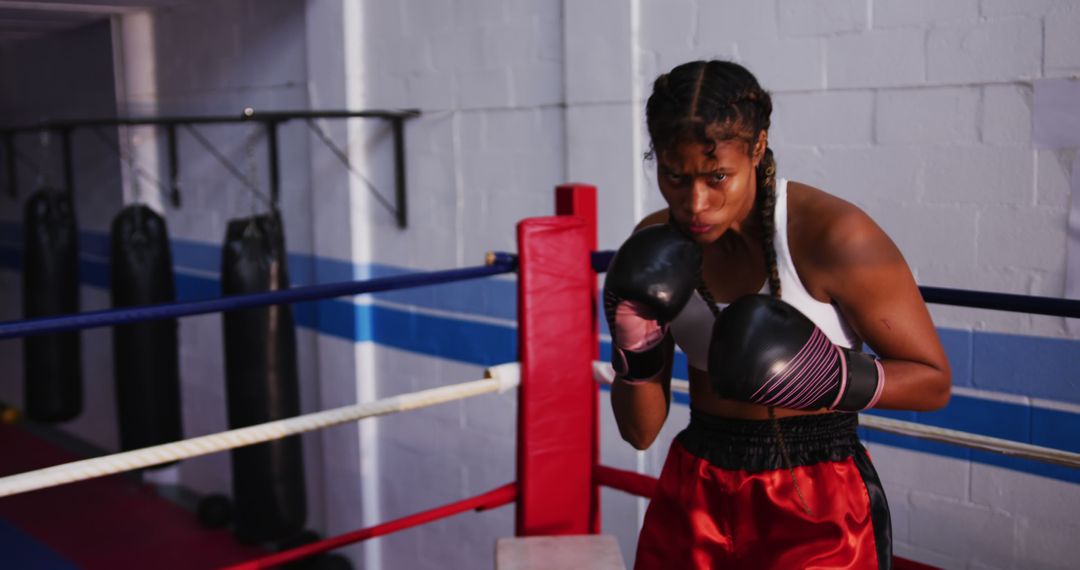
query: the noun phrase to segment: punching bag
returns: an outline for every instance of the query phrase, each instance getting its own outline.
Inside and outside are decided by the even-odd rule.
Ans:
[[[166,319],[113,326],[113,349],[118,422],[121,448],[125,451],[179,440],[182,436],[181,422],[177,324],[176,319]],[[111,224],[111,294],[113,306],[117,308],[163,303],[175,301],[175,287],[169,240],[165,220],[150,208],[141,204],[124,207]]]
[[[77,230],[71,198],[68,193],[50,189],[42,189],[32,194],[26,204],[24,216],[23,302],[24,316],[28,318],[77,313],[79,308],[78,293]],[[24,354],[25,406],[28,418],[42,422],[59,422],[75,418],[82,410],[81,359],[79,332],[74,331],[47,335],[26,337],[23,342]]]
[[[229,427],[238,428],[294,416],[300,413],[294,318],[289,304],[228,311],[223,313]],[[300,531],[306,519],[306,500],[301,443],[298,435],[232,450],[235,533],[240,541],[251,543],[281,539]],[[231,220],[228,225],[222,260],[222,294],[229,295],[262,292],[288,288],[283,230],[279,215],[274,214]]]

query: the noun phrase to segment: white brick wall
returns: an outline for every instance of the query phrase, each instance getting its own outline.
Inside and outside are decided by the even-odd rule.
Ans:
[[[975,21],[979,15],[979,0],[875,0],[872,4],[872,28],[908,27],[928,27]]]
[[[724,42],[750,40],[776,40],[779,34],[776,2],[761,2],[757,0],[727,0],[722,2],[697,2],[697,11],[696,48],[704,53],[709,52],[717,42]]]
[[[1080,32],[1080,6],[1072,5],[1069,10],[1047,17],[1045,21],[1045,55],[1044,68],[1047,76],[1063,76],[1077,73],[1080,69]]]
[[[1068,207],[1070,194],[1069,181],[1069,174],[1076,152],[1072,150],[1060,151],[1043,150],[1036,153],[1037,170],[1036,175],[1036,205],[1062,210]]]
[[[1042,22],[1035,18],[1011,18],[970,25],[963,25],[935,28],[928,30],[927,49],[927,80],[936,83],[972,83],[1029,80],[1039,77],[1042,67]]]
[[[819,149],[809,153],[799,153],[796,148],[783,145],[775,145],[774,151],[778,157],[778,170],[784,177],[827,189],[832,193],[859,206],[873,215],[885,214],[893,207],[899,204],[914,204],[921,194],[923,166],[925,162],[923,152],[915,146],[860,146]],[[799,154],[808,154],[807,158],[799,158]]]
[[[979,218],[979,248],[978,263],[1000,267],[1004,269],[1039,270],[1052,271],[1060,266],[1060,253],[1065,247],[1065,238],[1059,228],[1067,224],[1066,213],[1026,207],[1003,206],[999,207],[988,207]]]
[[[821,89],[825,86],[825,53],[823,40],[815,38],[774,39],[748,38],[737,42],[738,60],[750,69],[762,69],[762,73],[757,74],[759,81],[776,91],[807,91]]]
[[[573,58],[565,58],[566,103],[571,104],[590,102],[606,102],[623,100],[629,96],[628,88],[632,71],[632,63],[630,37],[631,15],[621,0],[599,0],[590,2],[564,2],[563,38],[565,54],[573,54]]]
[[[826,39],[827,85],[831,88],[842,88],[891,87],[922,84],[926,76],[926,59],[922,56],[926,51],[925,31],[918,29],[900,29],[875,31],[862,34]]]
[[[886,446],[871,444],[868,449],[883,485],[888,491],[897,493],[900,507],[911,500],[909,491],[914,487],[913,482],[918,482],[918,493],[957,498],[959,500],[967,500],[971,483],[973,466],[967,462]],[[928,473],[933,473],[934,477],[924,477]],[[890,501],[890,508],[894,506]]]
[[[1080,525],[1068,523],[1064,524],[1053,524],[1024,519],[1017,522],[1016,567],[1034,567],[1064,570],[1073,567],[1077,552],[1076,538],[1080,533]]]
[[[780,144],[810,146],[808,145],[837,146],[868,145],[873,142],[873,121],[874,93],[870,91],[827,91],[809,94],[777,94],[773,97],[774,113],[770,139]]]
[[[1032,90],[1029,85],[989,85],[983,88],[983,98],[981,128],[983,142],[990,145],[1015,146],[1023,148],[1030,148],[1032,140]]]
[[[868,26],[869,16],[869,3],[864,0],[778,0],[779,24],[781,35],[821,35],[865,30]]]
[[[641,0],[639,9],[641,25],[637,40],[647,46],[662,47],[664,51],[688,53],[692,46],[697,24],[697,2],[693,0]]]
[[[982,0],[980,11],[984,17],[1007,17],[1014,16],[1037,17],[1048,15],[1056,16],[1062,11],[1075,7],[1075,0],[1031,0],[1020,3],[1009,0]]]
[[[914,546],[944,554],[950,557],[967,562],[978,562],[999,567],[1012,565],[1014,545],[1014,518],[1004,511],[989,507],[974,505],[963,501],[922,492],[913,491],[910,496],[909,539]]]
[[[1002,204],[1023,205],[1032,203],[1033,189],[1034,151],[981,146],[947,146],[929,154],[926,173],[927,191],[923,198],[926,204],[943,204],[998,205]]]
[[[406,126],[410,225],[404,232],[317,144],[291,143],[286,175],[290,248],[352,261],[434,269],[477,264],[487,250],[514,250],[513,225],[521,218],[552,213],[552,186],[575,180],[599,186],[601,249],[618,245],[641,214],[662,205],[643,164],[642,103],[656,74],[691,58],[731,57],[748,65],[774,95],[772,143],[783,176],[814,184],[864,208],[895,239],[922,284],[1052,295],[1064,291],[1064,219],[1076,149],[1032,149],[1032,81],[1080,74],[1080,0],[727,0],[592,0],[414,0],[357,4],[328,0],[308,6],[306,28],[298,21],[299,3],[282,2],[265,11],[247,1],[213,3],[225,10],[166,12],[160,21],[161,103],[178,112],[214,112],[250,104],[260,108],[333,107],[417,107],[424,113]],[[1075,556],[1077,487],[1001,469],[879,446],[872,449],[892,504],[897,554],[950,568],[1065,567]],[[375,451],[361,448],[359,432],[327,434],[323,444],[354,446],[346,456],[325,462],[326,528],[344,532],[373,517],[391,518],[485,490],[513,478],[513,396],[498,396],[378,422]],[[365,390],[391,394],[471,378],[479,368],[384,348],[371,348],[371,358],[358,358],[355,347],[306,338],[305,368],[314,376],[344,378],[306,393],[306,404],[361,398]],[[512,532],[512,512],[506,509],[446,521],[379,541],[383,567],[489,567],[495,538]],[[228,217],[250,211],[250,197],[229,187],[219,169],[188,140],[181,149],[192,187],[175,219],[177,237],[217,241]],[[209,432],[223,428],[219,322],[200,317],[184,323],[185,419]],[[938,325],[1049,336],[1068,336],[1060,320],[934,307]],[[604,399],[604,462],[657,474],[671,437],[685,422],[686,407],[676,406],[655,448],[638,455],[618,440]],[[342,142],[349,130],[355,164],[385,191],[392,180],[386,132],[366,127],[334,131]],[[641,502],[616,492],[604,494],[605,529],[618,534],[626,560],[632,560]],[[184,480],[202,491],[227,487],[227,461],[219,455],[184,464]],[[226,150],[242,158],[243,141],[222,137]],[[256,41],[274,29],[275,46]],[[326,199],[327,188],[352,197]]]
[[[944,143],[975,143],[978,138],[978,119],[980,95],[978,90],[959,88],[923,88],[919,89],[894,89],[880,92],[877,99],[876,130],[876,141],[881,144],[913,144],[930,145]]]

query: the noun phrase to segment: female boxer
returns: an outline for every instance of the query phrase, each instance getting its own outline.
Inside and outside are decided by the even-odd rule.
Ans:
[[[772,100],[749,71],[729,61],[696,61],[678,66],[655,81],[645,111],[660,190],[669,207],[646,217],[616,255],[605,283],[605,306],[613,338],[613,361],[619,377],[612,388],[612,404],[621,435],[638,450],[651,446],[668,414],[673,345],[681,347],[689,363],[691,421],[672,443],[640,535],[635,568],[890,568],[891,561],[890,519],[880,481],[856,435],[857,411],[870,407],[915,410],[938,410],[950,399],[950,368],[933,324],[905,260],[889,237],[860,208],[816,188],[779,177],[768,141]]]

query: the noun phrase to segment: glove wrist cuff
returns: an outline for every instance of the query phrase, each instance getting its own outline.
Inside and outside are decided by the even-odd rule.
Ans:
[[[879,360],[868,354],[850,350],[843,349],[846,372],[841,393],[833,409],[842,411],[857,412],[871,408],[876,405],[881,396],[885,380],[883,368]]]
[[[638,352],[634,352],[623,349],[613,343],[612,350],[612,366],[617,376],[630,381],[638,381],[650,379],[661,373],[667,364],[662,341],[651,348]]]

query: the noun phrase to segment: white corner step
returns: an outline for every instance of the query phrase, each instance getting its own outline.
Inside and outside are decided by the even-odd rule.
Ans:
[[[564,536],[536,536],[501,538],[496,541],[496,570],[626,570],[616,538],[611,535],[566,535]]]

